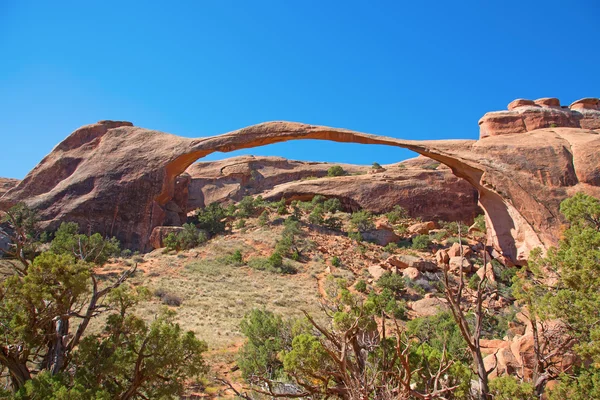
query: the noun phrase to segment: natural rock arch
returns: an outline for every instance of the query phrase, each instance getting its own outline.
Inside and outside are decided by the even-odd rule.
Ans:
[[[342,129],[288,122],[270,122],[252,126],[214,137],[191,139],[136,127],[126,122],[103,121],[77,130],[61,143],[30,172],[27,177],[0,199],[0,207],[5,208],[19,201],[25,201],[39,210],[46,227],[55,228],[60,221],[73,220],[109,235],[117,235],[126,246],[146,250],[152,228],[162,224],[165,218],[165,207],[175,194],[176,179],[193,162],[213,152],[226,152],[292,140],[314,139],[367,144],[377,144],[406,148],[447,165],[455,175],[466,180],[478,190],[480,203],[486,214],[490,244],[513,262],[523,263],[532,248],[542,245],[548,246],[556,243],[560,221],[558,207],[560,201],[575,191],[582,190],[599,196],[600,175],[595,157],[600,146],[600,141],[596,131],[568,128],[541,129],[513,135],[492,136],[482,140],[457,140],[411,141],[373,135]]]

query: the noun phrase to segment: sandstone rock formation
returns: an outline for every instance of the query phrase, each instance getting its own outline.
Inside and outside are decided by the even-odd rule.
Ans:
[[[492,136],[529,132],[542,128],[565,127],[588,129],[600,129],[600,103],[598,98],[584,98],[573,103],[568,107],[561,107],[558,98],[542,98],[534,101],[523,99],[515,100],[508,105],[508,111],[489,112],[482,117],[479,122],[481,139]]]
[[[19,180],[15,179],[7,178],[0,178],[0,197],[1,197],[7,192],[14,187],[19,183]]]
[[[176,192],[177,179],[196,160],[216,151],[225,152],[291,140],[314,139],[403,147],[447,165],[455,175],[466,180],[478,190],[480,206],[485,210],[489,242],[500,253],[517,263],[523,263],[532,248],[542,245],[548,246],[556,243],[562,221],[558,210],[560,201],[580,190],[600,198],[600,169],[597,155],[600,149],[599,130],[556,126],[549,128],[523,131],[509,123],[502,130],[505,135],[492,135],[478,141],[468,140],[410,141],[361,133],[348,130],[288,122],[270,122],[252,126],[215,137],[190,139],[136,127],[126,122],[103,121],[76,130],[47,156],[14,188],[0,198],[0,209],[23,200],[39,210],[46,228],[55,228],[62,220],[73,220],[108,235],[116,235],[127,247],[144,250],[149,249],[149,238],[153,228],[165,224],[168,215],[179,215]],[[575,103],[570,109],[585,115],[596,115],[597,102],[585,100]]]
[[[479,211],[477,204],[477,191],[467,182],[453,175],[450,169],[425,157],[418,157],[375,170],[370,166],[295,161],[277,157],[242,156],[220,161],[195,163],[185,171],[192,177],[189,187],[188,211],[216,202],[238,201],[246,195],[260,194],[267,200],[276,201],[284,197],[288,200],[309,200],[316,195],[338,198],[347,211],[365,209],[377,213],[387,212],[398,204],[412,215],[426,219],[456,221],[470,221]],[[338,177],[327,177],[327,170],[334,165],[340,165],[349,175]]]

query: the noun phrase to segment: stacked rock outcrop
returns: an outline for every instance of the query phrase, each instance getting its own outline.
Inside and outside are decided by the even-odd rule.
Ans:
[[[535,100],[517,99],[508,104],[508,111],[487,112],[479,121],[481,139],[493,136],[530,132],[538,129],[562,127],[588,129],[600,129],[600,100],[596,98],[585,98],[575,101],[569,106],[561,106],[558,98],[542,98]]]

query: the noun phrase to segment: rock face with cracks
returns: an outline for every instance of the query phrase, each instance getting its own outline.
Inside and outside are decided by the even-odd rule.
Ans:
[[[486,214],[489,244],[516,264],[524,262],[531,248],[556,244],[562,221],[558,210],[560,201],[580,190],[600,198],[600,172],[597,154],[600,150],[600,136],[598,130],[556,127],[487,137],[482,140],[456,140],[412,141],[373,135],[342,129],[288,122],[266,122],[214,137],[190,139],[133,126],[129,122],[103,121],[78,129],[63,141],[29,173],[23,181],[0,198],[0,208],[5,209],[22,200],[39,211],[45,229],[55,229],[61,221],[70,220],[105,234],[117,236],[126,247],[143,250],[150,249],[149,239],[153,228],[164,224],[167,219],[183,211],[176,194],[176,185],[181,174],[198,159],[217,151],[226,152],[292,140],[313,139],[369,144],[376,144],[406,148],[444,164],[458,177],[463,178],[478,190],[480,205]]]

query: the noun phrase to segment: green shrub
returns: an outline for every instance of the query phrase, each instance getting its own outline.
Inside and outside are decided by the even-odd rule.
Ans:
[[[154,295],[160,299],[162,303],[166,305],[171,306],[179,307],[182,303],[182,298],[174,294],[163,288],[159,288],[154,291]]]
[[[482,214],[481,214],[476,217],[475,216],[474,223],[475,227],[482,232],[486,233],[486,229],[485,216]]]
[[[337,231],[341,230],[342,226],[342,223],[340,219],[332,215],[328,217],[323,220],[323,225],[332,230],[336,230]]]
[[[349,238],[358,242],[361,242],[363,239],[361,233],[357,231],[351,231],[347,233]]]
[[[196,226],[200,229],[205,231],[212,236],[216,235],[225,231],[225,222],[223,221],[226,216],[226,212],[220,204],[215,202],[202,209],[196,210],[195,215]]]
[[[377,162],[373,162],[372,167],[372,169],[382,169],[382,166]]]
[[[380,316],[383,311],[388,315],[398,319],[404,319],[406,315],[406,307],[404,303],[405,302],[397,301],[395,296],[391,290],[385,287],[379,295],[373,292],[370,293],[364,305],[365,309],[371,314]]]
[[[270,377],[276,377],[281,372],[283,365],[277,356],[280,352],[289,346],[291,340],[288,329],[281,316],[273,314],[271,311],[254,309],[245,315],[240,324],[240,330],[246,336],[247,340],[238,353],[237,363],[242,373],[243,379],[248,379],[254,375]]]
[[[208,240],[206,232],[197,228],[192,223],[182,225],[184,230],[176,234],[171,232],[164,240],[163,243],[168,250],[175,250],[177,251],[190,249],[198,246]]]
[[[416,250],[425,250],[429,248],[429,247],[432,243],[429,237],[429,235],[418,235],[412,239],[412,248]]]
[[[473,290],[477,290],[478,286],[478,285],[481,280],[477,274],[473,274],[469,280],[468,285],[469,288]]]
[[[264,210],[260,215],[258,219],[258,222],[259,226],[266,226],[269,221],[269,214],[267,210]]]
[[[327,171],[327,176],[332,177],[342,176],[346,174],[344,170],[341,166],[331,166]]]
[[[247,218],[252,217],[256,209],[254,197],[250,196],[246,196],[238,203],[238,207],[237,216],[239,218]]]
[[[500,273],[500,280],[504,283],[511,287],[513,279],[513,278],[516,274],[518,272],[518,268],[514,267],[508,268],[503,267]]]
[[[340,267],[341,263],[341,261],[337,256],[333,256],[335,257],[332,257],[331,262],[332,266],[336,267]]]
[[[384,245],[383,250],[389,253],[394,253],[398,248],[399,247],[397,243],[393,242],[389,242],[385,247]]]
[[[354,212],[351,217],[351,225],[360,232],[368,231],[374,229],[375,227],[372,214],[368,211],[364,210],[359,210],[361,211]]]
[[[403,219],[408,218],[408,212],[402,207],[398,205],[395,205],[393,209],[387,213],[385,214],[388,220],[391,224],[395,224],[399,222],[399,221]]]
[[[467,363],[471,362],[470,354],[468,351],[466,343],[463,338],[453,316],[450,311],[443,311],[432,316],[419,317],[407,322],[406,326],[409,337],[417,337],[421,343],[427,343],[441,353],[445,348],[448,354],[449,359]]]
[[[359,280],[355,285],[355,289],[359,292],[364,293],[366,293],[367,289],[367,283],[363,280]]]
[[[55,233],[54,238],[50,245],[50,251],[56,254],[63,254],[74,255],[81,260],[101,265],[107,262],[110,257],[114,257],[120,255],[119,241],[115,238],[104,238],[98,233],[90,235],[79,234],[79,224],[72,222],[63,222]]]
[[[313,209],[309,216],[309,221],[310,223],[315,225],[319,225],[323,224],[324,220],[323,217],[324,213],[324,210],[322,204],[317,204]]]
[[[235,227],[237,229],[241,229],[245,227],[246,225],[246,220],[244,219],[240,219],[236,222]]]
[[[389,271],[387,271],[377,280],[376,285],[381,288],[390,290],[396,296],[400,294],[402,290],[404,290],[405,286],[403,276],[399,274],[394,274]]]
[[[287,211],[286,202],[285,198],[282,197],[279,202],[276,203],[277,211],[278,214],[280,215],[284,215],[288,213]]]
[[[458,235],[459,227],[460,225],[461,234],[465,236],[468,232],[468,226],[461,222],[457,222],[453,221],[452,222],[444,221],[439,221],[438,224],[441,228],[445,229],[448,232],[453,235]]]
[[[447,239],[446,243],[449,245],[456,244],[454,243],[459,243],[463,245],[467,245],[469,244],[468,240],[463,237],[459,239],[458,237],[451,237]]]
[[[323,206],[325,211],[327,212],[334,213],[341,210],[342,209],[342,205],[340,200],[336,198],[331,198],[324,201]]]
[[[511,376],[503,376],[491,380],[489,383],[490,391],[494,400],[528,400],[536,398],[533,384],[528,382],[522,382]],[[561,399],[572,399],[572,397],[561,397]]]

